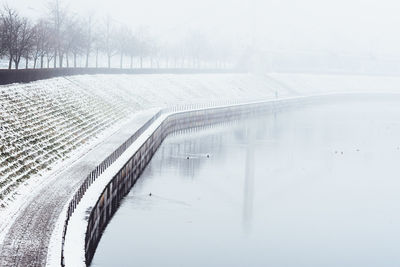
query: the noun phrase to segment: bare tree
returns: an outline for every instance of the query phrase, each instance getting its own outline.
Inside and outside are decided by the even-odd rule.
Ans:
[[[83,55],[85,50],[85,36],[80,27],[76,27],[71,35],[72,37],[73,35],[72,44],[71,46],[70,46],[73,57],[74,65],[75,69],[77,66],[77,58],[79,55]]]
[[[57,54],[55,53],[57,44],[55,43],[57,43],[55,39],[56,39],[54,32],[54,28],[50,26],[49,31],[49,37],[45,45],[45,49],[44,51],[47,61],[47,68],[50,68],[50,63],[53,59],[54,63],[53,66],[56,67],[56,58]]]
[[[103,42],[103,50],[107,57],[107,67],[111,69],[111,58],[116,54],[115,41],[114,37],[115,37],[114,27],[112,23],[112,20],[110,16],[107,16],[105,21],[105,25],[103,34],[102,38]]]
[[[188,57],[192,60],[191,64],[193,68],[199,68],[201,64],[201,60],[204,56],[208,47],[207,39],[205,37],[201,32],[191,32],[187,37],[185,42],[186,46],[186,50]]]
[[[34,46],[35,36],[35,31],[33,26],[28,22],[26,27],[25,34],[25,39],[24,43],[25,43],[22,53],[23,58],[25,58],[25,69],[28,69],[29,67],[29,60],[33,59]]]
[[[88,68],[89,66],[89,60],[90,54],[92,50],[92,47],[95,41],[95,37],[93,33],[93,28],[92,21],[93,19],[91,15],[90,15],[87,20],[86,23],[86,28],[84,36],[84,47],[86,59],[85,60],[85,67]]]
[[[133,58],[139,55],[139,42],[132,32],[130,31],[127,45],[126,50],[127,55],[129,55],[130,59],[130,67],[132,70],[133,66]]]
[[[16,10],[12,9],[7,6],[5,6],[1,14],[2,26],[1,41],[2,39],[2,49],[7,57],[8,57],[9,61],[8,69],[11,69],[14,57],[15,50],[15,46],[18,30],[19,32],[22,25],[21,19],[18,14]]]
[[[150,43],[149,39],[147,35],[148,30],[144,27],[140,27],[135,33],[136,45],[136,55],[139,59],[139,62],[140,68],[144,68],[144,59],[149,56],[150,52]]]
[[[43,68],[44,60],[44,56],[45,56],[51,39],[50,30],[46,21],[42,19],[43,20],[39,20],[33,28],[33,34],[32,47],[31,51],[33,60],[33,68],[36,68],[38,65],[38,61],[40,58],[40,67]]]
[[[25,57],[29,60],[29,54],[31,47],[31,43],[33,35],[33,32],[27,19],[20,17],[16,10],[12,9],[7,6],[5,6],[3,11],[1,15],[2,25],[2,30],[1,37],[3,50],[7,56],[9,60],[9,64],[8,68],[11,69],[13,62],[16,69],[18,69],[21,58]]]
[[[98,68],[99,66],[99,55],[101,51],[103,48],[103,35],[100,30],[97,30],[94,34],[93,40],[93,44],[95,53],[95,67]]]
[[[160,54],[161,50],[158,44],[153,40],[148,46],[147,44],[147,48],[149,52],[150,58],[150,67],[152,68],[157,67],[155,68],[160,68]]]
[[[6,52],[6,48],[5,43],[3,39],[3,33],[5,33],[5,30],[3,20],[1,16],[0,23],[0,57],[3,58],[5,56]]]
[[[138,40],[137,47],[138,54],[140,62],[140,68],[143,68],[144,66],[143,62],[146,57],[150,54],[150,48],[148,43],[144,40]]]
[[[78,66],[77,65],[77,56],[83,53],[85,44],[83,28],[82,22],[77,18],[72,17],[68,17],[68,18],[65,24],[65,30],[63,30],[63,36],[61,46],[61,52],[66,58],[67,67],[69,67],[69,57],[71,53],[73,56],[74,67]]]
[[[173,63],[169,64],[170,67],[172,65],[174,68],[183,67],[182,62],[183,57],[184,59],[184,48],[182,44],[182,43],[178,42],[180,43],[176,43],[170,46],[169,53],[170,53],[170,57],[172,57]]]
[[[125,25],[116,30],[112,18],[108,16],[101,27],[96,27],[91,15],[83,20],[77,16],[72,15],[68,12],[63,0],[47,0],[50,16],[40,20],[32,27],[27,19],[19,15],[17,11],[6,6],[0,12],[0,57],[8,57],[8,68],[11,69],[14,63],[15,68],[19,68],[21,57],[26,59],[25,67],[29,66],[29,60],[33,59],[33,68],[37,68],[40,59],[40,68],[44,67],[44,60],[47,59],[47,67],[49,68],[52,61],[55,68],[65,66],[70,67],[71,57],[73,57],[73,66],[77,67],[79,60],[83,60],[85,67],[89,67],[90,55],[95,54],[95,66],[99,68],[99,58],[104,55],[107,59],[107,67],[111,69],[112,57],[119,53],[119,67],[123,68],[125,56],[130,58],[130,68],[134,68],[134,59],[138,58],[138,65],[143,69],[145,58],[149,62],[151,67],[189,67],[196,68],[208,66],[225,67],[232,63],[232,57],[238,53],[232,49],[231,43],[209,42],[202,32],[192,32],[179,42],[173,44],[169,43],[160,43],[147,35],[149,31],[145,28],[140,28],[134,33]]]
[[[160,47],[160,57],[163,59],[165,68],[169,68],[173,66],[175,66],[176,67],[179,50],[177,46],[177,44],[173,44],[166,42],[164,42]]]
[[[21,25],[16,33],[16,37],[14,47],[15,45],[15,51],[13,54],[13,58],[16,70],[17,69],[19,68],[19,64],[22,57],[26,57],[26,67],[28,67],[28,62],[30,53],[32,48],[33,32],[31,27],[27,19],[23,18],[21,21]]]
[[[59,66],[63,68],[63,60],[64,56],[63,49],[62,44],[63,46],[63,36],[65,28],[65,25],[67,17],[67,9],[63,4],[62,0],[51,0],[48,5],[50,13],[50,20],[53,27],[54,57],[54,67],[57,67],[57,55],[59,60]]]
[[[116,48],[118,52],[120,55],[120,68],[123,68],[123,63],[124,55],[127,54],[128,54],[129,47],[129,43],[131,40],[131,33],[130,29],[124,26],[123,26],[119,28],[118,31],[115,36],[115,42]]]

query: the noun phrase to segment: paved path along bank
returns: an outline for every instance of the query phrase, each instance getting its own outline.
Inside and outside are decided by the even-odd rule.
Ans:
[[[63,171],[51,177],[47,180],[45,185],[33,192],[27,204],[20,210],[9,229],[4,239],[3,244],[0,244],[0,266],[19,266],[23,267],[34,266],[45,266],[51,237],[52,233],[56,226],[58,219],[69,199],[81,184],[88,174],[123,142],[127,139],[159,110],[151,110],[139,114],[114,134],[95,147],[69,167]],[[56,234],[61,236],[61,232]]]

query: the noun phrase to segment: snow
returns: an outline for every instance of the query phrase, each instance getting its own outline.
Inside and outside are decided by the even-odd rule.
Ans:
[[[0,209],[0,218],[8,218],[8,220],[0,220],[0,244],[1,244],[9,227],[10,227],[13,222],[12,218],[14,218],[26,207],[24,206],[35,198],[35,194],[32,193],[48,184],[51,181],[47,181],[49,177],[57,176],[61,172],[81,158],[85,154],[104,140],[108,136],[109,136],[118,130],[118,125],[114,125],[105,130],[80,147],[72,151],[65,159],[57,161],[51,165],[51,171],[50,169],[45,172],[39,174],[26,181],[13,192],[13,195],[8,197],[5,208]]]
[[[87,228],[87,215],[96,204],[100,196],[103,192],[107,185],[123,167],[140,147],[144,144],[146,140],[170,113],[164,113],[124,152],[110,167],[106,169],[88,189],[79,203],[69,221],[65,239],[64,255],[65,261],[65,266],[86,266],[85,259],[85,236]],[[298,104],[311,102],[326,99],[332,99],[336,97],[340,98],[354,95],[353,93],[343,94],[332,93],[330,94],[324,94],[283,98],[276,100],[260,101],[248,102],[248,104],[270,103],[279,110],[281,108],[287,108]],[[187,110],[191,110],[190,105],[189,105]],[[177,113],[186,112],[184,111],[178,111]],[[238,104],[239,108],[242,104]],[[400,96],[400,93],[395,96]]]
[[[378,76],[330,75],[272,73],[267,75],[237,74],[199,74],[115,75],[82,75],[51,79],[24,84],[14,84],[0,87],[0,206],[7,206],[13,201],[16,189],[22,184],[36,180],[41,181],[51,174],[51,170],[71,156],[74,152],[81,156],[77,149],[101,133],[112,125],[117,126],[131,114],[148,108],[195,103],[224,102],[238,100],[246,101],[296,95],[306,95],[331,92],[362,91],[397,91],[400,87],[400,77]]]
[[[95,205],[99,197],[107,185],[118,172],[141,146],[152,133],[162,122],[166,118],[167,114],[164,114],[154,122],[130,147],[100,176],[97,179],[88,189],[85,194],[70,220],[68,226],[65,245],[65,266],[86,266],[84,254],[85,240],[86,228],[87,230],[86,212]]]
[[[87,153],[71,164],[64,166],[60,172],[48,177],[38,186],[31,191],[27,191],[26,195],[18,195],[20,201],[23,205],[18,208],[18,201],[14,201],[5,211],[9,211],[11,207],[16,208],[14,217],[8,216],[3,218],[9,218],[3,223],[6,227],[0,245],[0,266],[6,266],[13,265],[17,258],[19,266],[25,266],[34,258],[37,265],[44,266],[48,261],[54,264],[49,266],[58,266],[60,259],[62,226],[63,228],[65,217],[65,208],[70,198],[81,184],[88,173],[104,160],[103,159],[117,149],[123,141],[127,139],[147,121],[157,113],[160,109],[151,109],[133,114],[132,118],[121,126],[117,131],[110,136],[105,138],[98,138],[101,142],[91,147]],[[37,241],[32,244],[32,240]]]
[[[79,159],[79,162],[85,165],[91,164],[93,167],[98,165],[103,159],[110,154],[120,146],[120,144],[130,137],[132,133],[137,131],[142,125],[161,110],[157,108],[155,108],[135,113],[129,121],[120,127],[120,129],[111,136],[104,140],[97,148],[92,150],[84,157]],[[65,217],[70,200],[68,200],[60,213],[56,223],[55,224],[55,228],[51,234],[50,242],[48,248],[48,253],[46,263],[47,266],[59,266],[61,249],[62,233],[66,217]],[[65,171],[72,173],[74,171],[70,169],[79,169],[79,166],[72,166]],[[82,175],[81,180],[82,180],[86,177]],[[77,186],[81,186],[79,182]]]
[[[86,75],[52,79],[25,84],[16,84],[0,87],[0,128],[0,206],[7,206],[12,199],[13,194],[18,186],[31,179],[37,177],[49,175],[51,169],[58,163],[70,157],[73,152],[112,125],[117,125],[131,114],[145,109],[185,103],[199,103],[211,100],[218,101],[246,98],[264,98],[273,94],[272,90],[265,90],[267,84],[264,79],[253,75],[221,74],[201,74],[193,75]]]
[[[27,203],[33,201],[36,192],[66,167],[77,161],[92,148],[103,141],[136,114],[147,109],[196,104],[200,106],[238,102],[250,102],[258,100],[304,95],[347,92],[398,92],[400,88],[400,77],[379,76],[331,75],[273,73],[266,75],[242,74],[211,74],[103,75],[82,75],[51,79],[24,84],[16,84],[0,86],[0,199],[0,219],[0,230],[0,245],[14,219],[23,209]],[[64,211],[58,219],[63,222]]]
[[[5,182],[0,189],[4,199],[0,202],[3,206],[0,210],[0,229],[0,246],[5,246],[5,236],[21,222],[15,220],[29,209],[28,204],[36,201],[38,192],[61,177],[60,173],[75,162],[81,161],[82,156],[123,125],[125,121],[144,110],[153,108],[194,103],[206,103],[209,99],[212,103],[254,98],[274,96],[272,89],[267,87],[266,78],[247,74],[201,74],[192,75],[86,75],[52,79],[23,84],[14,84],[0,87],[0,144],[3,148],[0,160],[1,171],[0,182]],[[15,169],[8,168],[15,164],[20,167],[26,163],[18,160],[25,160],[33,163],[21,173],[15,176]],[[58,241],[50,243],[49,262],[54,257],[59,256],[59,250],[53,248]],[[65,212],[50,220],[62,222]],[[52,234],[59,237],[59,226],[55,222],[57,228]],[[44,168],[40,168],[45,161],[50,164]],[[243,88],[252,88],[249,92]],[[16,244],[24,241],[15,240]],[[82,180],[87,175],[83,173]],[[32,159],[27,159],[32,154]],[[53,146],[51,150],[46,148]]]

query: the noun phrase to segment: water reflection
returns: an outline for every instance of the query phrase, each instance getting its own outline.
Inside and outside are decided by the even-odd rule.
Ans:
[[[254,190],[255,182],[254,175],[255,163],[254,159],[255,141],[256,143],[254,129],[247,127],[246,130],[248,143],[246,147],[245,175],[243,203],[243,227],[244,231],[248,233],[251,231],[251,227],[253,212]]]
[[[195,174],[202,166],[207,158],[209,158],[214,153],[223,153],[224,146],[223,145],[223,136],[213,135],[200,135],[192,140],[186,140],[182,142],[180,140],[174,141],[174,137],[171,138],[167,146],[161,146],[158,154],[160,154],[160,164],[156,165],[150,165],[147,171],[152,172],[154,167],[158,168],[159,173],[163,168],[168,168],[176,171],[178,176],[189,178],[194,178]]]
[[[141,178],[129,194],[108,226],[95,255],[92,266],[335,266],[400,266],[400,256],[397,249],[400,238],[399,190],[400,132],[400,105],[396,102],[350,102],[337,105],[324,105],[293,110],[244,122],[237,122],[171,136],[162,145]]]

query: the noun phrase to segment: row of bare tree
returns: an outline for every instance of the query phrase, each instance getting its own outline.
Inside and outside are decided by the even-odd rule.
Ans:
[[[8,60],[8,68],[21,69],[21,59],[25,68],[76,67],[103,67],[98,57],[105,58],[106,67],[111,68],[113,57],[119,55],[119,68],[129,65],[132,69],[134,65],[142,68],[146,59],[150,67],[160,67],[161,63],[166,67],[200,67],[204,65],[218,67],[226,66],[229,56],[228,50],[223,47],[212,46],[201,33],[191,33],[184,40],[173,45],[161,44],[153,39],[143,37],[143,34],[134,33],[129,27],[116,23],[111,17],[107,17],[100,22],[92,17],[82,18],[68,12],[66,8],[61,6],[60,0],[52,0],[49,4],[47,16],[34,22],[23,16],[16,10],[7,6],[2,8],[0,22],[0,57]],[[124,62],[127,58],[131,62]]]

